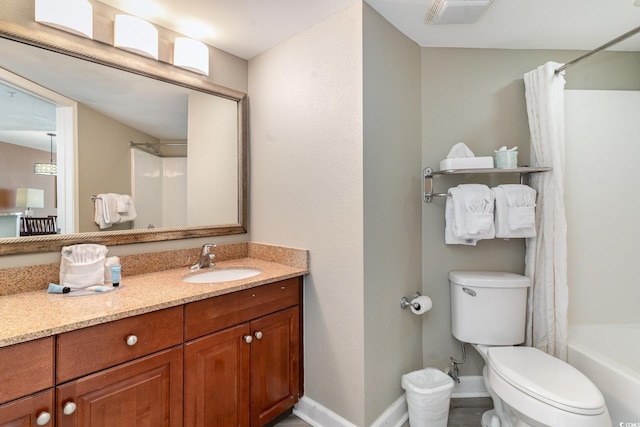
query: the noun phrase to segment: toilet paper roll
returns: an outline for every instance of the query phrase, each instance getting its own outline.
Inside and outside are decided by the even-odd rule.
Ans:
[[[411,310],[414,314],[419,315],[423,314],[428,311],[432,308],[432,300],[427,296],[421,296],[414,298],[411,302]]]

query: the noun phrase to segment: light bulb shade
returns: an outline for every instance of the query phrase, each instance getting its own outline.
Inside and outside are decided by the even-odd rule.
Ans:
[[[93,13],[91,3],[87,0],[35,0],[35,21],[58,29],[91,39],[93,36]]]
[[[173,62],[175,66],[208,76],[209,74],[209,50],[206,44],[199,41],[183,37],[176,37],[174,43],[174,55]]]
[[[138,17],[127,15],[116,15],[114,26],[114,46],[134,53],[143,56],[158,60],[158,31],[152,24]]]
[[[24,188],[17,188],[16,195],[16,206],[26,208],[44,208],[44,189]]]
[[[53,163],[34,163],[34,174],[47,175],[57,175],[57,164]]]

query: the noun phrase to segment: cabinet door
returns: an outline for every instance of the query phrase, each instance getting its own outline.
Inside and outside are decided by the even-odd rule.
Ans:
[[[251,345],[251,384],[252,426],[262,426],[290,408],[298,401],[300,388],[300,332],[299,307],[293,307],[258,319],[251,322],[253,341]]]
[[[28,397],[4,405],[0,405],[0,427],[20,427],[53,426],[53,390],[50,390]]]
[[[250,423],[250,372],[251,340],[245,339],[250,336],[249,324],[245,323],[204,337],[185,344],[185,426],[192,427],[248,427]]]
[[[183,360],[182,347],[178,347],[130,362],[75,380],[57,387],[57,427],[182,427],[182,376]]]

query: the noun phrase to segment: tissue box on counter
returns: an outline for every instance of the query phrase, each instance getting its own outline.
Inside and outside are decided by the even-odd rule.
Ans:
[[[467,157],[447,158],[440,161],[440,170],[461,169],[470,169],[493,168],[494,164],[493,157],[489,156],[484,156],[482,157]]]

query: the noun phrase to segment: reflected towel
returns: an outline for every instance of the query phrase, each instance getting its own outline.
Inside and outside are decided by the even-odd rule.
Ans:
[[[111,192],[107,194],[98,194],[95,200],[95,214],[94,221],[102,229],[108,228],[115,224],[120,222],[120,216],[117,211],[117,200]]]
[[[109,228],[114,224],[118,224],[124,222],[133,220],[138,216],[134,205],[133,198],[129,195],[113,193],[104,193],[97,195],[95,202],[95,223],[99,225],[101,229]]]
[[[135,207],[133,199],[130,195],[122,194],[118,194],[110,193],[116,200],[116,209],[120,217],[119,222],[133,221],[137,217],[137,213]]]

